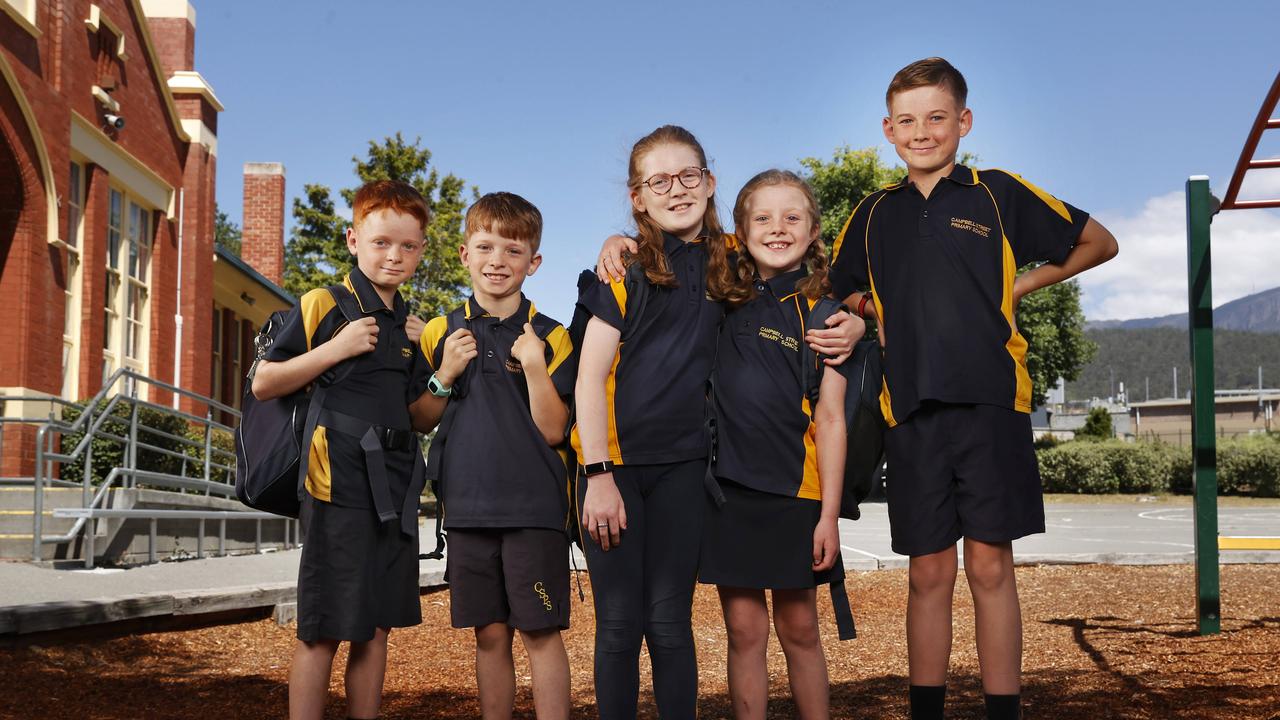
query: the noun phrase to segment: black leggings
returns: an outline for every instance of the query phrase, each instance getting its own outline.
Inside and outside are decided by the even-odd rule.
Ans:
[[[601,720],[631,719],[636,717],[639,686],[639,656],[642,639],[646,642],[652,662],[654,694],[660,716],[666,720],[696,717],[697,667],[691,623],[693,593],[696,582],[704,506],[704,459],[672,464],[615,467],[613,477],[624,502],[627,524],[619,545],[605,553],[584,531],[585,551],[592,584],[596,621],[594,677],[597,705]],[[578,487],[579,508],[585,494],[586,479]]]

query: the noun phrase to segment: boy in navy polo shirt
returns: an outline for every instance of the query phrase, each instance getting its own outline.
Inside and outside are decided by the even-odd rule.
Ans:
[[[963,537],[966,576],[975,605],[976,639],[989,719],[1020,716],[1021,619],[1013,569],[1011,540],[1044,530],[1043,502],[1030,425],[1031,383],[1026,364],[1026,341],[1017,331],[1015,311],[1022,296],[1105,262],[1117,253],[1115,237],[1088,215],[1006,171],[972,169],[955,164],[959,141],[973,126],[964,77],[943,58],[931,58],[908,65],[895,75],[886,94],[889,115],[883,121],[883,132],[909,170],[905,179],[865,198],[855,209],[837,241],[831,278],[835,295],[878,324],[884,352],[884,384],[880,406],[889,426],[885,445],[891,476],[887,489],[893,550],[911,556],[907,627],[912,719],[942,717],[951,642],[951,603],[957,570],[956,541]],[[1032,262],[1044,263],[1019,276],[1016,269]]]
[[[574,379],[571,343],[564,326],[538,312],[521,291],[524,280],[538,269],[542,216],[535,206],[516,194],[501,192],[484,195],[466,213],[466,243],[459,252],[471,276],[473,294],[453,317],[465,317],[465,325],[450,332],[448,315],[429,320],[419,343],[434,372],[427,390],[412,408],[416,428],[433,428],[449,410],[441,470],[441,499],[449,539],[446,574],[450,586],[452,626],[476,629],[476,678],[484,718],[511,718],[515,687],[512,641],[518,630],[530,661],[535,709],[540,719],[569,717],[569,662],[559,631],[569,628],[568,504],[565,462],[553,447],[563,442]]]
[[[422,195],[403,182],[377,181],[362,186],[354,196],[347,246],[357,262],[339,289],[316,288],[301,296],[256,371],[251,389],[259,400],[287,395],[311,383],[333,367],[350,362],[350,372],[328,389],[314,435],[310,438],[301,516],[305,535],[298,582],[298,638],[288,680],[291,719],[323,717],[333,657],[341,641],[352,643],[345,677],[349,718],[376,718],[379,712],[390,628],[417,625],[421,620],[419,600],[417,514],[422,459],[407,407],[420,391],[424,362],[406,334],[407,309],[397,288],[412,276],[421,258],[429,212]],[[348,324],[333,293],[349,293],[363,316]]]

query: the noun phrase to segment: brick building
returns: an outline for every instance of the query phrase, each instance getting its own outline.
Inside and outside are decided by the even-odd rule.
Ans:
[[[208,82],[193,68],[196,14],[188,0],[0,0],[0,305],[10,314],[0,331],[0,395],[76,399],[92,397],[115,370],[122,367],[235,405],[254,330],[271,312],[293,302],[280,288],[283,256],[284,168],[271,163],[247,166],[244,261],[213,245],[218,115],[223,109]],[[30,476],[33,457],[33,426],[6,427],[0,477]],[[150,388],[149,401],[170,403],[170,393]],[[4,416],[32,415],[31,409],[5,406]]]

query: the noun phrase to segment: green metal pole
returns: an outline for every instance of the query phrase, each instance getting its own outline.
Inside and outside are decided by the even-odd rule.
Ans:
[[[1211,299],[1210,224],[1213,211],[1207,176],[1192,176],[1186,183],[1188,242],[1188,283],[1190,349],[1192,369],[1192,426],[1194,513],[1198,629],[1201,636],[1220,633],[1220,585],[1219,570],[1215,425],[1215,394],[1213,342],[1213,317]]]

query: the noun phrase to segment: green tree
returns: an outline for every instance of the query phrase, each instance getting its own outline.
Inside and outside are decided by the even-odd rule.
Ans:
[[[1081,429],[1076,431],[1075,438],[1083,440],[1107,440],[1112,438],[1114,433],[1111,416],[1107,408],[1103,407],[1096,407],[1091,409]]]
[[[426,199],[431,212],[423,257],[416,273],[401,289],[411,311],[426,318],[445,313],[465,297],[469,276],[459,261],[457,249],[464,241],[462,222],[464,209],[479,193],[473,186],[468,193],[464,180],[450,173],[442,176],[430,163],[431,154],[417,137],[410,143],[398,133],[380,142],[369,141],[366,158],[352,157],[358,186],[339,190],[341,197],[349,207],[360,183],[388,179],[404,181],[415,187]],[[329,187],[309,183],[304,189],[305,198],[296,198],[293,203],[294,229],[286,249],[285,289],[298,297],[310,289],[339,281],[352,265],[344,237],[348,221],[338,214]]]
[[[1017,311],[1017,320],[1020,330],[1029,343],[1027,362],[1032,381],[1032,400],[1035,405],[1043,404],[1049,388],[1055,384],[1059,376],[1074,381],[1096,351],[1096,346],[1083,336],[1084,319],[1079,302],[1079,286],[1073,281],[1045,288],[1024,298]],[[857,150],[843,146],[836,149],[829,161],[810,157],[800,160],[803,174],[813,189],[821,210],[822,237],[829,244],[833,243],[859,201],[882,186],[896,182],[906,174],[902,166],[886,164],[875,148]],[[961,153],[958,163],[977,168],[978,158],[970,153]]]
[[[809,157],[801,159],[802,173],[813,189],[821,212],[821,236],[828,245],[833,243],[859,200],[885,185],[895,182],[905,173],[901,167],[886,165],[875,148],[856,150],[846,145],[836,149],[830,161]]]
[[[1036,407],[1044,404],[1048,390],[1056,384],[1059,377],[1071,382],[1078,378],[1082,370],[1093,358],[1098,346],[1084,335],[1084,316],[1080,303],[1080,288],[1075,279],[1043,288],[1022,298],[1016,311],[1016,318],[1019,330],[1028,343],[1027,366],[1032,382],[1032,402]]]
[[[238,257],[240,257],[242,233],[240,227],[230,220],[226,213],[222,211],[215,204],[215,244],[227,249]]]

